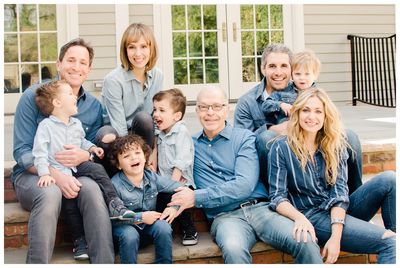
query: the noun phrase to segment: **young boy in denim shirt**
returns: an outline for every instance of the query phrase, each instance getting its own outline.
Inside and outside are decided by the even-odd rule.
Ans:
[[[155,247],[155,263],[172,263],[172,229],[170,224],[174,219],[179,208],[175,207],[166,207],[162,213],[155,211],[157,199],[157,195],[162,192],[173,193],[175,189],[182,186],[182,184],[155,173],[146,167],[148,161],[151,149],[139,135],[132,134],[123,137],[119,137],[111,144],[110,157],[111,162],[121,171],[116,174],[112,177],[112,182],[119,196],[127,206],[130,209],[136,212],[134,220],[113,222],[113,235],[116,248],[119,252],[121,263],[137,263],[137,257],[139,246],[143,246],[149,244],[154,241]]]
[[[262,106],[263,111],[266,116],[272,113],[275,114],[277,121],[277,125],[287,120],[290,115],[290,112],[292,105],[296,99],[299,92],[311,87],[315,87],[315,81],[319,75],[321,63],[312,50],[304,50],[293,55],[291,66],[293,83],[290,83],[288,87],[281,91],[273,91],[271,95],[267,97]]]
[[[104,168],[99,164],[89,161],[84,162],[76,167],[66,167],[57,162],[54,155],[59,151],[63,150],[63,146],[67,144],[76,146],[96,155],[101,158],[104,153],[102,148],[97,147],[92,143],[85,139],[85,134],[81,122],[72,116],[78,112],[77,105],[77,97],[73,94],[71,86],[66,82],[61,80],[52,82],[42,85],[36,92],[36,104],[41,113],[49,117],[42,120],[38,126],[34,141],[32,153],[34,157],[34,164],[37,170],[39,176],[38,187],[45,187],[49,186],[56,181],[50,174],[49,167],[55,168],[65,174],[76,177],[86,176],[92,178],[100,186],[109,209],[111,219],[127,219],[134,217],[134,212],[127,209],[118,197]],[[70,229],[74,244],[74,259],[88,259],[82,221],[75,199],[64,199],[62,203]]]
[[[157,128],[155,133],[157,138],[157,160],[158,173],[163,176],[172,177],[173,180],[178,181],[194,189],[195,187],[193,176],[194,150],[193,142],[185,123],[182,119],[185,113],[186,105],[186,98],[180,90],[176,88],[158,92],[153,98],[153,117]],[[189,211],[185,211],[176,219],[180,224],[182,232],[182,245],[195,245],[198,241],[198,235]],[[163,209],[170,200],[171,195],[166,194],[159,196],[159,211]]]

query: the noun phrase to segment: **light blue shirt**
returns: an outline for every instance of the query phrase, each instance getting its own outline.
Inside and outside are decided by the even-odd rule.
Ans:
[[[346,210],[349,204],[347,177],[347,160],[349,156],[346,150],[342,153],[338,169],[338,176],[334,185],[328,185],[325,176],[325,163],[322,151],[318,149],[314,156],[314,164],[308,159],[304,173],[302,169],[301,163],[288,144],[286,137],[282,137],[274,142],[269,152],[268,163],[268,175],[271,201],[270,206],[274,211],[278,205],[284,201],[288,201],[301,212],[305,213],[314,209],[330,210],[334,206],[341,207]]]
[[[178,121],[167,134],[163,131],[156,129],[156,134],[158,137],[157,141],[158,169],[160,175],[171,178],[174,168],[178,169],[182,172],[182,176],[187,180],[187,184],[191,185],[195,187],[193,176],[194,148],[192,139],[184,121]]]
[[[266,189],[259,179],[259,164],[257,152],[255,146],[255,135],[246,129],[233,128],[227,124],[224,129],[215,137],[210,141],[202,131],[193,136],[193,140],[195,149],[194,172],[194,178],[197,188],[195,191],[195,206],[203,209],[208,219],[211,220],[220,213],[230,211],[239,208],[240,204],[249,200],[261,198],[267,198]]]
[[[154,68],[146,73],[147,78],[142,88],[141,82],[137,79],[131,70],[126,70],[120,66],[119,66],[106,75],[102,89],[101,100],[103,111],[104,125],[110,125],[117,131],[120,136],[124,136],[128,134],[128,129],[131,127],[133,118],[138,112],[143,111],[152,115],[153,107],[152,97],[161,90],[163,81],[163,75],[159,68]]]
[[[84,150],[89,150],[94,144],[85,139],[85,133],[79,120],[75,118],[71,117],[68,125],[61,121],[56,117],[51,115],[49,118],[47,118],[40,122],[36,133],[32,152],[34,159],[34,164],[37,169],[39,177],[50,173],[48,168],[50,166],[59,170],[63,173],[68,175],[72,175],[72,171],[76,172],[76,167],[69,168],[64,166],[55,160],[55,153],[64,150],[63,146],[66,144],[71,144],[83,149]]]

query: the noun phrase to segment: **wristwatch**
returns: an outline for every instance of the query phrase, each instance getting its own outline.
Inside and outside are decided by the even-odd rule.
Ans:
[[[331,221],[331,225],[337,223],[344,225],[345,225],[345,220],[344,219],[336,218],[332,218]]]

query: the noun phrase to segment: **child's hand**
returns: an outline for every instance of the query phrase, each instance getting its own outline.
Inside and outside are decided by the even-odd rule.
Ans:
[[[166,207],[163,212],[160,218],[160,220],[164,220],[165,219],[170,225],[174,219],[177,215],[177,210],[175,208],[171,207]]]
[[[280,105],[280,107],[285,114],[286,116],[290,116],[290,111],[292,107],[293,106],[287,103],[282,102]]]
[[[37,184],[38,186],[42,188],[43,187],[47,187],[49,186],[53,183],[55,183],[55,179],[52,176],[48,175],[43,175],[45,176],[41,176]]]
[[[91,153],[95,153],[99,159],[103,159],[104,155],[104,150],[100,147],[93,147],[90,149]]]
[[[157,220],[160,218],[161,214],[161,213],[154,211],[147,211],[142,213],[142,222],[146,224],[151,225]]]

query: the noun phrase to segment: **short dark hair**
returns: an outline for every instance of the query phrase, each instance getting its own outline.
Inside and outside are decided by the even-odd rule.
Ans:
[[[176,88],[175,88],[170,89],[161,91],[154,95],[153,99],[153,103],[155,101],[160,101],[166,99],[168,99],[171,106],[174,112],[181,112],[182,114],[181,120],[182,119],[185,113],[186,107],[186,98],[183,94],[182,91]]]
[[[110,161],[113,166],[118,167],[119,163],[118,159],[118,155],[122,154],[129,150],[134,146],[138,146],[139,147],[143,150],[146,162],[147,163],[149,159],[149,157],[151,153],[151,148],[147,144],[142,137],[136,134],[130,134],[121,137],[117,137],[111,144],[109,154]]]
[[[264,50],[262,54],[261,62],[262,66],[265,66],[267,64],[266,60],[269,54],[274,53],[280,53],[287,54],[289,58],[289,62],[291,65],[293,54],[292,52],[286,45],[282,44],[277,44],[271,43],[273,44],[269,44]]]
[[[94,51],[92,46],[83,39],[81,38],[77,38],[75,39],[74,39],[65,44],[61,47],[58,60],[61,62],[63,59],[66,53],[70,47],[77,46],[85,47],[88,50],[89,54],[89,66],[91,66],[93,61],[94,55]]]
[[[58,89],[63,85],[70,85],[64,80],[56,80],[42,85],[36,90],[36,94],[35,98],[36,104],[40,112],[46,116],[50,116],[54,109],[53,101],[56,97],[57,99]]]

